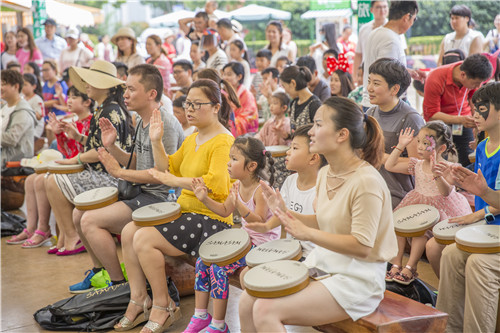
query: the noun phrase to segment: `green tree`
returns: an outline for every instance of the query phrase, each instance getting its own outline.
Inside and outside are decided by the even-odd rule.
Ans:
[[[419,8],[418,19],[410,31],[411,36],[423,36],[444,35],[452,31],[449,22],[449,13],[452,7],[457,4],[465,4],[471,9],[472,17],[478,26],[476,29],[480,31],[485,35],[490,30],[494,28],[493,23],[495,17],[500,11],[500,1],[426,1],[419,1]]]

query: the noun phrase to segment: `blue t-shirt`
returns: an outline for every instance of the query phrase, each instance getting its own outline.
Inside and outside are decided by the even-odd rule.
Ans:
[[[51,87],[48,86],[48,82],[44,82],[46,83],[43,85],[42,92],[44,101],[57,100],[56,96],[55,98],[56,93],[55,88],[55,84]],[[50,112],[54,112],[57,116],[60,115],[66,115],[66,112],[63,111],[54,107],[46,109],[46,113],[44,119],[48,121],[48,115]],[[68,87],[65,81],[61,80],[62,81],[58,81],[61,85],[63,92],[64,95],[67,95]]]
[[[478,145],[476,149],[475,172],[477,173],[479,169],[480,169],[485,178],[487,183],[489,187],[495,190],[500,190],[500,174],[499,170],[500,162],[500,146],[498,147],[491,153],[486,151],[486,146],[489,138],[484,139],[486,140],[481,141]],[[476,195],[475,200],[475,210],[477,211],[482,209],[488,205],[483,199]],[[490,224],[500,225],[500,214],[495,215],[495,220]]]

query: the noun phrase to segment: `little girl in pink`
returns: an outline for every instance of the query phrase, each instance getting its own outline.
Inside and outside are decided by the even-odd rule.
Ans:
[[[452,140],[451,129],[442,121],[431,121],[422,127],[417,137],[418,143],[417,147],[419,159],[414,158],[406,159],[399,159],[400,154],[413,139],[414,130],[407,128],[399,134],[399,142],[385,163],[385,167],[388,171],[413,175],[415,179],[415,189],[409,192],[395,209],[416,204],[423,204],[430,205],[438,209],[440,214],[440,221],[453,217],[466,215],[471,213],[471,209],[467,200],[462,194],[456,192],[450,172],[453,163],[447,161],[442,157],[449,153],[456,154]],[[394,281],[408,286],[417,276],[417,264],[423,253],[427,240],[432,236],[429,232],[422,236],[412,238],[410,255],[407,265],[402,269],[402,259],[407,238],[398,236],[398,255],[393,260],[393,265],[386,275],[386,281]]]

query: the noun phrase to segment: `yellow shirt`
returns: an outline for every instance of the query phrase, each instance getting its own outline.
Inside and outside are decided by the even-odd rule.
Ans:
[[[169,156],[169,171],[174,175],[180,177],[191,177],[193,178],[202,177],[209,192],[208,196],[218,202],[224,202],[229,194],[229,190],[231,186],[230,176],[227,170],[230,149],[234,141],[234,137],[228,134],[220,134],[216,136],[199,146],[197,150],[196,138],[199,133],[194,133],[186,138],[177,152]],[[183,189],[177,202],[180,204],[182,213],[193,213],[202,214],[212,218],[226,223],[232,226],[232,215],[225,218],[214,213],[198,200],[191,190]]]

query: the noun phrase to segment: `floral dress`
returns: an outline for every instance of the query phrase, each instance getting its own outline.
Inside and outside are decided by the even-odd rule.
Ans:
[[[411,175],[415,176],[415,189],[407,193],[407,194],[395,209],[416,204],[426,204],[434,207],[438,209],[440,213],[440,221],[450,218],[462,216],[472,213],[470,206],[466,198],[461,194],[457,192],[454,187],[449,195],[445,197],[440,193],[432,174],[424,172],[422,166],[424,161],[414,158],[410,158],[408,170]]]

